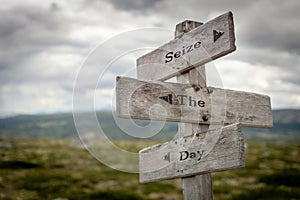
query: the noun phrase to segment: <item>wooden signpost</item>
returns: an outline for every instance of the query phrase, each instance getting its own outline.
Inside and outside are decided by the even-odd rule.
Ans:
[[[205,68],[203,64],[227,54],[235,50],[235,41],[233,19],[232,13],[228,12],[204,24],[192,21],[186,21],[176,25],[175,39],[155,50],[137,59],[138,80],[124,77],[117,77],[116,98],[118,116],[126,118],[162,120],[179,122],[178,137],[169,142],[142,149],[139,153],[140,159],[140,182],[142,183],[182,177],[183,189],[184,198],[188,200],[213,199],[212,190],[211,172],[226,170],[243,167],[245,163],[244,152],[244,141],[241,126],[269,128],[273,125],[270,100],[268,96],[252,93],[207,87],[206,82]],[[177,83],[160,82],[177,75]],[[223,127],[209,131],[209,124],[221,124]]]
[[[183,37],[178,37],[148,54],[147,54],[137,59],[137,73],[139,79],[152,80],[165,80],[181,73],[189,70],[196,66],[202,65],[210,61],[232,52],[236,49],[235,44],[233,17],[231,12],[229,12],[199,26],[184,34],[177,31],[178,35]],[[197,23],[198,25],[202,23]]]
[[[244,143],[242,133],[239,124],[233,124],[214,130],[208,131],[204,134],[199,133],[195,135],[192,135],[175,139],[167,143],[157,145],[144,149],[140,151],[140,182],[148,182],[173,178],[184,177],[211,172],[226,170],[234,168],[243,167],[244,165]]]
[[[214,88],[203,88],[196,91],[190,84],[171,83],[155,81],[144,81],[131,78],[121,77],[117,77],[116,94],[118,116],[125,118],[142,119],[165,120],[169,121],[208,124],[230,124],[240,122],[243,126],[260,127],[265,128],[272,127],[272,115],[269,96],[252,93]],[[166,111],[162,113],[162,107]],[[148,115],[151,111],[152,115]]]

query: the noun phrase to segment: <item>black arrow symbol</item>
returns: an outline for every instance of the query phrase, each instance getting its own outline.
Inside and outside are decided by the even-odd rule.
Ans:
[[[170,104],[172,104],[172,94],[168,94],[170,95],[159,97],[159,98],[169,103]]]
[[[215,42],[225,33],[222,31],[221,31],[213,30],[214,43]]]
[[[170,163],[170,152],[169,152],[162,158],[165,160],[169,161]]]

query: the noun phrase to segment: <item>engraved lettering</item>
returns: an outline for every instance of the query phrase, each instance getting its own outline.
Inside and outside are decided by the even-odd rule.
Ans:
[[[201,42],[200,41],[194,44],[194,48],[199,48],[201,46]]]
[[[175,52],[168,52],[165,56],[165,63],[167,63],[173,61],[176,57],[176,59],[181,57],[182,56],[191,52],[195,49],[200,47],[202,42],[198,41],[193,44],[187,45],[188,46],[183,46],[181,50],[177,50],[175,54],[173,53]]]
[[[197,152],[199,155],[198,161],[200,161],[204,152],[204,150],[200,150],[202,151],[197,151]]]
[[[205,101],[201,100],[196,100],[191,97],[192,96],[182,95],[177,95],[178,103],[180,105],[184,105],[194,107],[198,106],[201,107],[205,107]],[[168,95],[159,97],[159,98],[172,105],[174,104],[173,97],[172,99],[172,94],[170,94]]]
[[[193,152],[190,153],[190,158],[195,158],[196,156],[197,155]]]
[[[187,53],[191,52],[193,49],[193,47],[192,49],[193,45],[189,45],[187,48]]]
[[[181,98],[179,99],[179,103],[180,105],[184,105],[184,97],[188,97],[185,95],[177,95],[177,97]]]
[[[198,102],[198,106],[201,107],[205,107],[205,102],[201,100],[199,101]]]
[[[172,61],[173,57],[173,52],[170,52],[166,54],[165,59],[166,57],[165,63],[167,63],[171,61]],[[170,60],[167,60],[168,59]]]
[[[174,55],[175,58],[179,58],[181,55],[181,51],[177,51]]]
[[[185,47],[183,45],[182,51],[182,55],[185,55]],[[187,51],[187,53],[188,53],[188,52]]]
[[[186,151],[181,151],[180,154],[180,161],[183,161],[189,159],[197,159],[195,160],[199,161],[201,160],[204,153],[204,150],[200,150],[198,151],[194,151],[196,152],[192,151],[193,152]]]
[[[191,96],[189,96],[189,106],[193,106],[195,107],[196,105],[196,100],[193,100]],[[192,105],[192,104],[193,104],[194,105]]]
[[[180,153],[180,160],[186,160],[189,156],[189,152],[187,151],[183,151],[181,152]]]

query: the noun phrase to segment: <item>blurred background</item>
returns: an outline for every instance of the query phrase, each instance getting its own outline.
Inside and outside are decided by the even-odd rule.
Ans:
[[[208,83],[213,86],[265,94],[271,96],[274,124],[273,129],[243,129],[246,140],[246,168],[213,174],[214,199],[300,199],[300,160],[299,156],[300,136],[300,11],[300,1],[296,0],[283,1],[277,0],[267,0],[243,2],[238,0],[220,1],[189,0],[185,1],[151,0],[84,0],[66,1],[0,0],[0,168],[0,199],[170,199],[182,199],[181,180],[165,181],[142,185],[138,184],[138,174],[126,173],[111,168],[90,152],[89,144],[91,132],[87,129],[81,139],[88,142],[81,144],[73,118],[74,86],[79,87],[80,103],[76,106],[77,111],[93,113],[109,140],[118,148],[136,154],[141,148],[172,139],[177,133],[177,123],[165,123],[155,136],[144,139],[133,137],[120,128],[114,114],[114,97],[115,77],[122,75],[136,77],[135,71],[137,58],[174,38],[175,25],[187,19],[206,22],[228,11],[233,11],[237,51],[215,61],[207,66]],[[98,48],[102,54],[90,63],[89,59]],[[146,127],[150,122],[136,121],[139,126]],[[78,78],[84,69],[88,71],[85,77]],[[144,30],[152,30],[147,35]],[[213,80],[217,73],[218,81]],[[118,55],[119,51],[126,54]]]

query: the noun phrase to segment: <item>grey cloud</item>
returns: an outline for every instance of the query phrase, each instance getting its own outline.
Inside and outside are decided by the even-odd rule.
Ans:
[[[300,83],[299,79],[300,69],[299,67],[300,63],[299,56],[283,51],[273,50],[268,49],[264,50],[263,48],[245,47],[241,46],[238,50],[228,57],[233,60],[239,60],[244,62],[249,63],[254,66],[261,66],[265,69],[271,73],[277,75],[268,81],[271,89],[270,92],[282,90],[281,88],[286,88],[283,90],[288,90],[292,87],[299,87]],[[242,68],[238,70],[243,70]]]
[[[206,22],[212,18],[231,10],[234,15],[236,34],[237,51],[223,58],[242,61],[253,65],[268,66],[268,70],[274,70],[280,74],[275,79],[270,81],[268,91],[278,97],[281,92],[287,92],[299,87],[300,62],[299,58],[300,52],[300,36],[299,32],[300,22],[299,1],[295,0],[283,1],[276,0],[248,1],[233,0],[229,1],[218,0],[214,1],[190,0],[185,1],[177,0],[172,1],[162,0],[107,0],[101,1],[95,0],[91,1],[83,0],[82,3],[75,2],[71,5],[68,1],[48,4],[43,6],[21,5],[0,11],[0,90],[7,85],[12,85],[20,90],[22,84],[33,85],[41,91],[48,86],[55,92],[56,88],[67,95],[72,93],[72,88],[77,68],[73,62],[69,61],[65,65],[58,63],[71,58],[65,55],[74,55],[84,58],[92,44],[87,40],[74,39],[69,36],[77,30],[85,27],[92,29],[101,27],[105,31],[116,32],[137,26],[150,26],[157,25],[172,30],[178,22],[188,19]],[[82,87],[82,93],[90,89],[94,89],[99,67],[109,62],[108,58],[121,48],[128,48],[135,43],[140,43],[155,48],[170,40],[159,35],[144,32],[132,42],[125,39],[115,41],[119,46],[110,43],[101,54],[101,57],[97,55],[82,80],[78,80]],[[108,74],[100,84],[98,89],[108,89],[114,86],[114,76],[136,67],[128,58],[117,62],[107,70]],[[23,100],[29,102],[30,95],[25,95]],[[15,96],[6,96],[7,99],[18,98]],[[59,55],[57,60],[50,57]],[[101,29],[98,34],[103,34]]]
[[[281,81],[284,82],[289,82],[290,84],[295,86],[296,87],[297,87],[299,94],[300,92],[300,86],[299,88],[300,83],[299,74],[300,74],[300,70],[297,71],[299,72],[295,72],[287,73],[287,74],[282,76]]]
[[[72,24],[68,18],[65,18],[65,14],[57,12],[60,10],[58,5],[52,3],[49,8],[44,9],[43,7],[19,5],[8,10],[2,10],[0,13],[0,76],[0,81],[2,84],[16,82],[20,83],[29,81],[31,82],[48,81],[48,78],[54,78],[47,74],[47,69],[42,67],[46,65],[50,65],[49,61],[45,60],[45,63],[32,63],[31,59],[44,52],[50,50],[53,46],[54,48],[69,46],[72,48],[79,49],[85,48],[89,45],[87,44],[70,39],[69,34],[72,30]],[[30,68],[30,65],[40,65],[40,68]],[[53,63],[54,67],[58,67],[59,63]],[[56,74],[55,79],[59,80]],[[65,53],[69,53],[66,50]]]
[[[55,2],[51,3],[50,8],[50,10],[54,12],[60,10],[60,5],[59,7],[58,3],[53,3]]]
[[[234,14],[238,12],[242,12],[252,6],[255,1],[247,1],[233,0],[229,1],[217,0],[212,1],[198,0],[187,0],[183,2],[182,0],[174,0],[172,1],[163,1],[156,7],[154,11],[156,16],[161,16],[162,22],[165,26],[171,26],[173,27],[179,22],[187,19],[205,22],[212,19],[212,18],[229,11],[232,11]]]
[[[156,4],[162,1],[162,0],[125,0],[110,0],[106,2],[108,2],[112,4],[116,9],[127,11],[135,11],[140,12],[142,13],[151,9],[155,7]]]
[[[265,1],[261,4],[257,3],[254,8],[251,9],[245,13],[245,16],[240,16],[242,17],[240,29],[240,34],[242,35],[243,43],[250,46],[254,46],[257,48],[261,48],[274,50],[279,51],[285,51],[294,54],[300,55],[300,36],[299,32],[300,22],[300,13],[298,8],[300,7],[300,1],[294,0],[289,1],[277,1],[273,2],[269,1]]]
[[[13,34],[20,30],[24,27],[24,25],[18,18],[13,16],[12,13],[8,12],[4,12],[2,11],[0,15],[1,16],[0,21],[0,34],[1,38],[5,38],[9,37]]]
[[[70,40],[68,35],[72,29],[72,24],[68,18],[61,12],[53,12],[54,8],[58,10],[56,5],[53,9],[53,4],[47,9],[43,9],[42,7],[30,6],[21,6],[15,7],[9,10],[2,10],[0,14],[0,41],[1,47],[9,50],[22,48],[26,45],[26,50],[33,48],[39,47],[43,48],[47,47],[51,45],[70,45],[72,46],[78,42]]]

